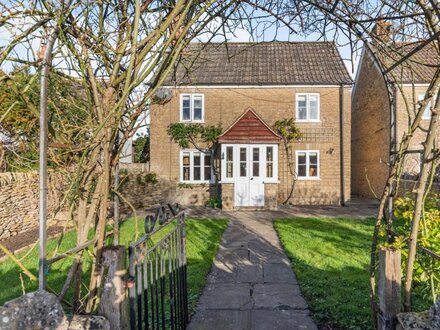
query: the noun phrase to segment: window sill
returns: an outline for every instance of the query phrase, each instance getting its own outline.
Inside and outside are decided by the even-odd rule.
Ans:
[[[321,120],[295,120],[296,123],[321,123]]]
[[[322,180],[318,177],[298,177],[297,180],[300,181],[319,181]]]
[[[203,124],[206,122],[203,120],[199,121],[191,120],[180,120],[180,123],[187,124],[192,124],[194,123]]]
[[[179,184],[186,185],[184,184],[193,185],[204,185],[214,183],[210,181],[179,181]]]

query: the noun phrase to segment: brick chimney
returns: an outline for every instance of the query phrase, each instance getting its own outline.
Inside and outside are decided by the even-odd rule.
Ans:
[[[382,19],[380,19],[380,21],[379,19],[374,27],[373,26],[372,34],[375,35],[375,38],[383,41],[384,42],[389,42],[391,39],[393,31],[391,22],[388,22]]]

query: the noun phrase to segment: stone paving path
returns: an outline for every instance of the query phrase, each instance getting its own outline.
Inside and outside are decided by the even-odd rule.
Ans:
[[[222,213],[230,219],[230,224],[224,233],[219,251],[207,280],[207,284],[199,300],[196,314],[192,318],[189,329],[219,329],[223,330],[260,329],[317,329],[312,319],[293,272],[288,259],[281,246],[272,224],[272,218],[280,216],[279,212],[261,211],[242,211],[240,212]]]

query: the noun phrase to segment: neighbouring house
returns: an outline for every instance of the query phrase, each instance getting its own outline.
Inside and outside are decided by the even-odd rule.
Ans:
[[[440,59],[434,47],[430,44],[419,49],[420,43],[407,43],[403,44],[392,44],[394,54],[384,49],[380,49],[373,44],[363,49],[352,93],[352,139],[351,144],[352,166],[352,194],[363,197],[374,197],[382,195],[389,173],[389,167],[390,161],[398,149],[402,138],[415,116],[417,108],[417,102],[423,98],[431,80],[440,64]],[[427,134],[422,129],[428,129],[431,115],[430,104],[423,112],[421,128],[416,131],[404,160],[401,184],[401,193],[411,191],[414,185],[414,181],[420,172],[422,143]],[[392,69],[385,79],[383,73],[399,58],[397,54],[412,54],[406,61]]]
[[[221,198],[224,210],[244,207],[275,208],[287,198],[294,182],[293,194],[288,203],[295,204],[343,204],[350,200],[350,141],[351,93],[352,81],[334,43],[328,42],[266,42],[262,43],[228,43],[190,44],[160,94],[161,101],[151,105],[151,171],[177,185],[176,200],[183,204],[203,204],[211,198]],[[218,140],[219,146],[215,152],[193,148],[181,149],[178,144],[170,140],[167,130],[170,124],[178,122],[188,124],[221,125],[223,131]],[[291,159],[287,159],[284,145],[273,126],[276,120],[293,118],[303,137],[291,145]],[[288,162],[292,162],[296,175],[290,175]]]

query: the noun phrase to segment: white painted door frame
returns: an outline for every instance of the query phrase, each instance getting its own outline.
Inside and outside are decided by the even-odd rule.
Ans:
[[[234,207],[264,207],[264,183],[278,183],[278,144],[222,144],[222,153],[221,170],[222,178],[221,183],[234,183]],[[232,161],[228,158],[232,155]],[[231,162],[232,164],[232,172],[231,169]]]

